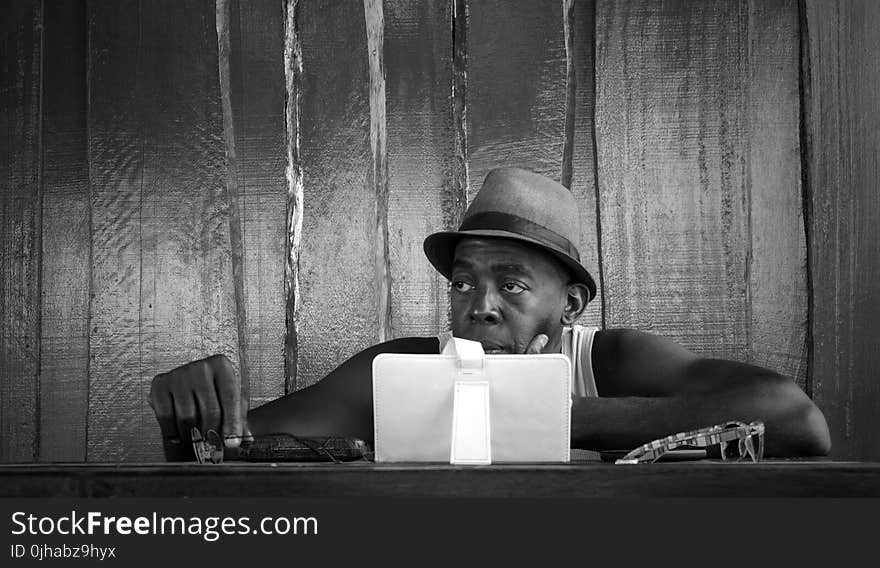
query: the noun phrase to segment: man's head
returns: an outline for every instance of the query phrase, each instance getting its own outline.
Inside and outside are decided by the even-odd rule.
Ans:
[[[577,204],[567,188],[548,178],[530,171],[513,168],[492,170],[468,209],[459,230],[432,234],[425,240],[424,247],[428,259],[452,284],[453,333],[459,337],[483,341],[485,349],[500,348],[509,352],[522,352],[536,333],[547,334],[550,342],[545,351],[557,350],[562,326],[571,323],[595,295],[597,286],[581,262],[575,243],[580,235]]]
[[[462,237],[455,248],[451,276],[452,331],[455,336],[481,342],[486,353],[523,353],[531,341],[539,334],[547,334],[548,340],[544,352],[559,352],[562,327],[571,324],[585,308],[589,292],[584,284],[572,280],[569,270],[552,256],[537,246],[512,239],[485,237]]]

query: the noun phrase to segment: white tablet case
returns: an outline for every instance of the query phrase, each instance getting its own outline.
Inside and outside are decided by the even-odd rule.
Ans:
[[[570,456],[571,390],[571,368],[569,358],[561,354],[521,355],[485,355],[479,342],[452,338],[441,355],[426,355],[385,353],[374,357],[373,364],[374,447],[376,462],[439,462],[469,464],[502,463],[569,462]]]

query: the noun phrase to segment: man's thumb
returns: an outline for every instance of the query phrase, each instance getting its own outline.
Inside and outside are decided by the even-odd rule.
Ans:
[[[527,353],[532,354],[540,354],[546,346],[549,340],[548,336],[545,334],[538,334],[532,341],[527,349]]]

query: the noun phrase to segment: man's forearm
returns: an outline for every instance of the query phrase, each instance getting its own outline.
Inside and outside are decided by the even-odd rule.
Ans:
[[[671,434],[735,420],[747,422],[759,419],[765,423],[765,454],[772,456],[824,455],[829,451],[830,443],[824,417],[794,383],[789,384],[781,379],[742,384],[722,392],[700,393],[663,397],[574,398],[572,410],[572,447],[596,450],[628,450],[655,439]]]

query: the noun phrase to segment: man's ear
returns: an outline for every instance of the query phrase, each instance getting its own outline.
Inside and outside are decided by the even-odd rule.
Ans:
[[[561,322],[564,325],[571,325],[581,314],[585,309],[588,303],[589,293],[588,289],[584,284],[576,283],[571,283],[566,286],[566,303],[562,313]]]

